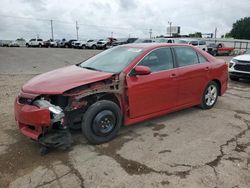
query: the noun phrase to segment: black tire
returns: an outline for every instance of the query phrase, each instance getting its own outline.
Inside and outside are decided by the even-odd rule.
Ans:
[[[200,103],[200,107],[203,109],[211,109],[216,103],[218,98],[219,92],[219,88],[216,82],[212,81],[210,82],[209,82],[203,93],[201,105]],[[209,94],[209,90],[210,88],[214,88],[216,93],[216,95]],[[209,101],[209,100],[211,100],[211,104]],[[211,98],[212,98],[213,98],[212,101]],[[210,99],[208,99],[209,97]],[[208,95],[208,98],[207,97]]]
[[[38,47],[41,48],[42,46],[42,44],[39,44]]]
[[[98,46],[94,45],[93,44],[92,49],[97,49],[97,47]]]
[[[120,109],[118,105],[115,103],[111,101],[106,100],[102,100],[96,102],[89,107],[85,113],[83,117],[82,124],[82,129],[83,133],[89,142],[93,144],[99,144],[107,142],[113,139],[117,134],[122,124],[122,114]]]
[[[235,81],[239,81],[239,77],[233,76],[230,75],[229,78],[230,76],[230,80]]]
[[[86,46],[84,45],[82,45],[82,49],[86,49]]]

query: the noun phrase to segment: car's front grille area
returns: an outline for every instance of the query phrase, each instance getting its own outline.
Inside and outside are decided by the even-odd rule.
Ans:
[[[234,67],[235,70],[243,71],[250,72],[250,61],[249,64],[242,64],[244,63],[240,64],[236,64]]]
[[[28,98],[20,97],[19,96],[18,101],[20,104],[31,104],[32,103],[32,99]]]
[[[239,63],[245,63],[250,64],[250,61],[246,61],[238,60]]]

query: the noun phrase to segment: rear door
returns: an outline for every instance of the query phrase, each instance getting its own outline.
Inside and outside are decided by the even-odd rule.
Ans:
[[[178,98],[177,104],[178,106],[194,104],[195,105],[201,102],[202,95],[207,83],[208,83],[209,77],[210,62],[209,62],[198,52],[197,51],[190,47],[179,46],[174,48],[177,63],[179,68],[178,81],[179,85]]]
[[[144,57],[143,60],[136,66],[147,66],[152,70],[151,74],[145,75],[140,75],[132,76],[130,73],[126,78],[128,90],[127,90],[129,105],[130,118],[134,118],[146,115],[174,107],[176,105],[178,85],[176,83],[177,69],[174,68],[174,64],[173,60],[172,51],[170,48],[159,48],[154,50]]]

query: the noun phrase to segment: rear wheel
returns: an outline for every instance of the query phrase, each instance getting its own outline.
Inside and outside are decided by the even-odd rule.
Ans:
[[[211,81],[206,88],[203,94],[202,101],[201,105],[200,105],[202,109],[208,109],[212,108],[215,104],[217,100],[219,92],[217,83],[213,81]]]
[[[118,105],[114,102],[105,100],[101,100],[91,105],[85,113],[83,118],[82,125],[82,129],[83,133],[89,142],[93,144],[99,144],[107,142],[113,139],[117,134],[121,126],[122,122],[122,116],[121,111]]]
[[[92,49],[97,49],[97,47],[98,46],[94,45],[93,44]]]
[[[233,76],[229,76],[232,81],[239,81],[239,77]]]

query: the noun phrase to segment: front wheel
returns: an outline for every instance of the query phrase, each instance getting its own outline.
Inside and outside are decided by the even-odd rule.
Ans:
[[[208,109],[212,108],[215,104],[217,100],[219,92],[217,83],[213,81],[211,81],[206,88],[203,94],[202,101],[201,105],[199,106],[203,109]]]
[[[120,109],[118,105],[114,102],[105,100],[101,100],[91,105],[85,113],[82,122],[82,129],[83,133],[89,142],[93,144],[99,144],[107,142],[113,139],[117,134],[121,126],[122,122],[122,114]]]

